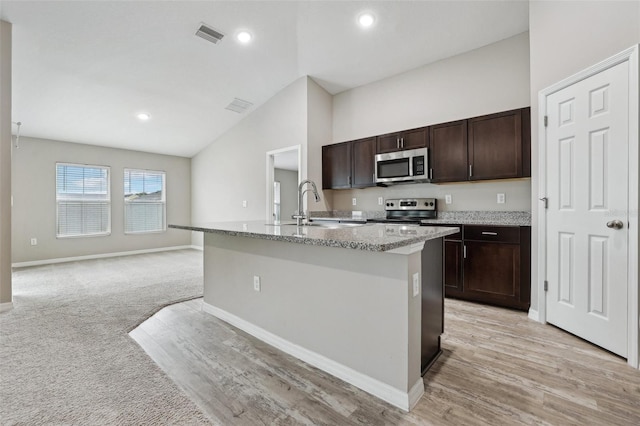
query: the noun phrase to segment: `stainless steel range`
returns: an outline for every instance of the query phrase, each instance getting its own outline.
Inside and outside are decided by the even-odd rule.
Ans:
[[[437,217],[437,200],[434,198],[404,198],[402,199],[389,199],[385,201],[386,218],[378,221],[388,223],[420,224],[422,219],[433,219]]]

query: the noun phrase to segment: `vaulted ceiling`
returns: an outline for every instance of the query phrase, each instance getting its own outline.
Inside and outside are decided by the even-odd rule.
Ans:
[[[489,44],[528,30],[528,1],[91,1],[4,1],[0,3],[0,18],[13,24],[13,120],[22,122],[21,135],[189,157],[193,156],[294,80],[306,74],[334,94]],[[194,34],[203,22],[226,36],[214,45]],[[239,113],[224,109],[235,97],[254,104],[245,112]],[[372,13],[376,20],[370,28],[363,28],[357,24],[358,15],[366,11]],[[254,36],[250,43],[242,44],[234,37],[242,29]],[[141,111],[150,114],[150,120],[142,121],[136,117]]]

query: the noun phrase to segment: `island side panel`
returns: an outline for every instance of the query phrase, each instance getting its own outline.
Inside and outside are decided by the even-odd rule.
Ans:
[[[321,355],[406,393],[420,381],[420,298],[412,295],[412,275],[420,270],[420,252],[409,254],[398,254],[308,245],[208,233],[205,237],[204,257],[205,265],[204,302],[240,318],[288,341]],[[253,277],[260,276],[261,288],[259,292],[254,290]]]

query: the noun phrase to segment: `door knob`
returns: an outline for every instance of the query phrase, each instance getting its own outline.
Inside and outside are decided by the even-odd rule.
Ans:
[[[618,230],[623,228],[623,222],[619,220],[615,220],[607,222],[606,226],[610,228]]]

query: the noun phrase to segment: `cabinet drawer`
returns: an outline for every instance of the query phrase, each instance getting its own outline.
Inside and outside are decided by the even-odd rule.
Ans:
[[[464,240],[489,241],[520,244],[520,228],[511,226],[492,226],[470,225],[464,225]]]

